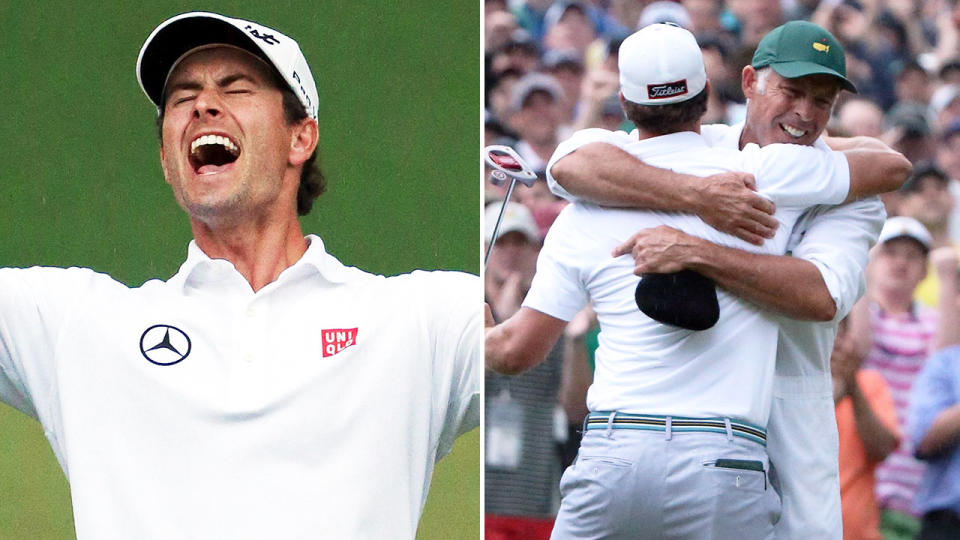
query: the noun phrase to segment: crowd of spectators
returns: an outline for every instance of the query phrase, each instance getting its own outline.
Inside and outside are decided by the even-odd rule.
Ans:
[[[543,181],[544,168],[558,143],[582,128],[632,129],[620,110],[617,53],[620,42],[634,30],[655,22],[671,22],[689,29],[699,39],[711,88],[704,123],[739,123],[746,112],[739,77],[761,37],[787,20],[804,19],[831,30],[845,48],[848,77],[860,92],[840,94],[827,129],[831,135],[877,137],[902,153],[915,165],[914,174],[901,190],[882,197],[892,221],[871,255],[866,296],[844,324],[834,356],[844,520],[852,538],[917,538],[935,538],[937,523],[960,532],[960,367],[957,248],[960,237],[960,75],[960,4],[955,0],[528,0],[486,0],[484,23],[485,57],[485,144],[509,144],[541,175],[534,187],[518,186],[513,201],[526,209],[522,234],[527,255],[534,253],[564,203],[551,194]],[[574,321],[549,370],[549,390],[535,399],[542,409],[544,400],[558,412],[548,421],[558,448],[555,465],[540,480],[552,486],[532,517],[547,522],[558,499],[556,488],[563,460],[576,445],[576,426],[583,416],[583,399],[589,383],[589,343],[596,338],[589,312]],[[528,278],[488,269],[487,298],[493,304],[518,309]],[[490,503],[515,487],[508,482],[491,485],[491,472],[508,470],[501,451],[487,467],[487,512],[496,516],[511,515],[508,507]],[[516,392],[492,373],[487,376],[488,435],[493,416]],[[486,202],[498,212],[504,189],[486,182]],[[488,538],[540,538],[532,532],[512,537],[508,528],[492,531],[488,519]],[[510,266],[503,258],[490,266]],[[488,210],[487,220],[495,219],[497,212]],[[501,436],[508,428],[492,426]]]

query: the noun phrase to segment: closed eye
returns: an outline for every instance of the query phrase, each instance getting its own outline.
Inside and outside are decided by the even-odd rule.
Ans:
[[[174,105],[178,105],[192,100],[197,96],[193,95],[185,95],[187,96],[182,96],[174,99],[173,101]]]
[[[790,88],[784,87],[783,90],[786,95],[791,98],[796,98],[800,96],[800,94],[797,90]]]

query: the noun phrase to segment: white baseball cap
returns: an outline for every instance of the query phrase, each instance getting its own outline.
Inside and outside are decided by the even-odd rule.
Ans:
[[[533,244],[539,244],[540,240],[537,225],[529,209],[521,203],[510,201],[506,203],[498,234],[498,238],[509,232],[521,232]],[[495,225],[502,205],[496,201],[486,205],[484,221],[485,229],[485,241],[489,243],[492,239]]]
[[[197,49],[215,44],[224,44],[240,48],[262,59],[274,68],[302,103],[310,117],[317,119],[318,96],[315,83],[307,63],[297,42],[284,34],[258,23],[207,12],[190,12],[170,18],[155,28],[141,48],[137,62],[137,76],[141,87],[149,99],[160,109],[163,101],[163,91],[170,73],[183,58]]]
[[[621,91],[626,100],[642,105],[664,105],[685,101],[698,95],[705,87],[707,79],[701,51],[693,35],[688,31],[673,24],[661,23],[648,26],[627,37],[620,46],[618,57]]]
[[[927,229],[917,220],[913,218],[904,216],[896,216],[886,220],[879,236],[878,240],[878,244],[883,244],[894,239],[905,237],[910,238],[918,242],[929,252],[932,245],[932,238]]]

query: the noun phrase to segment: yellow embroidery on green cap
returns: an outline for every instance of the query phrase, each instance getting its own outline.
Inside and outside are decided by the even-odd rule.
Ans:
[[[821,43],[815,42],[812,45],[814,49],[820,52],[828,52],[830,47],[829,46]]]

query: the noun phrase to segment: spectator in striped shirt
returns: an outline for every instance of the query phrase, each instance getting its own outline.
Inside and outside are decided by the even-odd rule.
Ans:
[[[869,325],[872,335],[872,342],[863,367],[879,371],[887,382],[894,402],[899,430],[905,430],[911,388],[915,378],[934,349],[937,327],[937,312],[914,302],[914,291],[927,272],[927,259],[932,241],[929,233],[921,223],[912,218],[900,216],[888,219],[883,228],[867,269],[867,296],[869,303]],[[920,524],[914,506],[914,500],[925,466],[913,457],[914,451],[908,438],[904,438],[899,446],[876,470],[876,495],[881,514],[881,528],[884,538],[913,538],[919,531]]]

